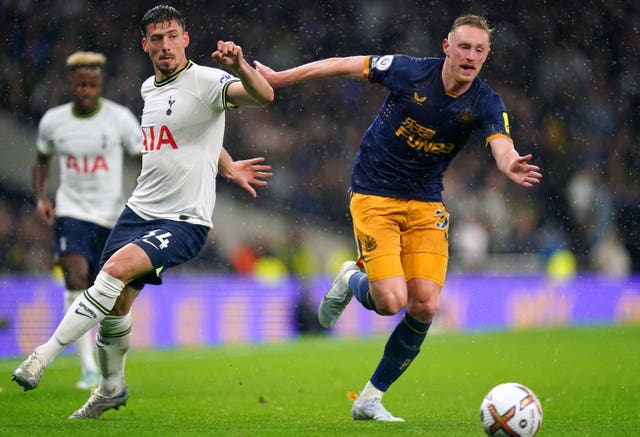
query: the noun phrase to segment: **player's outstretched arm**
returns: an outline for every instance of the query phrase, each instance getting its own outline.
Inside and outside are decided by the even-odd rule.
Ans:
[[[304,82],[332,77],[341,76],[349,77],[355,79],[364,79],[365,64],[366,56],[352,56],[350,57],[341,57],[329,58],[305,64],[289,69],[277,72],[255,60],[254,64],[258,72],[263,75],[273,88],[277,88],[300,82]]]
[[[266,159],[263,157],[258,157],[245,160],[234,161],[229,154],[223,147],[218,165],[219,171],[222,175],[247,191],[254,199],[258,196],[253,186],[260,187],[264,187],[268,185],[266,180],[273,176],[270,165],[262,164]]]
[[[498,168],[510,179],[514,182],[525,187],[530,188],[539,183],[542,176],[539,166],[528,164],[532,157],[531,153],[521,157],[514,147],[513,143],[503,138],[496,138],[490,142],[490,147]]]
[[[241,79],[240,83],[237,82],[230,84],[227,90],[227,97],[229,102],[237,106],[263,106],[271,103],[274,99],[274,94],[273,89],[262,75],[257,72],[244,58],[242,48],[231,41],[218,41],[216,51],[212,53],[211,57],[221,64],[231,69],[237,77]]]

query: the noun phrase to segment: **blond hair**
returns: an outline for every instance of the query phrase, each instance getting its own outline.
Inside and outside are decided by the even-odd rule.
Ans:
[[[101,53],[92,52],[84,51],[78,51],[69,56],[66,61],[66,67],[72,71],[78,68],[101,68],[105,65],[106,61],[106,57]]]
[[[490,39],[494,29],[490,27],[488,22],[486,18],[482,16],[478,15],[470,14],[466,14],[468,15],[463,15],[456,18],[450,30],[450,33],[457,29],[459,27],[466,25],[474,27],[479,28],[486,31]]]

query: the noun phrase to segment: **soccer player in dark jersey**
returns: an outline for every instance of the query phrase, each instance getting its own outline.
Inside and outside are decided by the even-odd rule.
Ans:
[[[319,320],[324,327],[333,326],[353,296],[366,308],[382,315],[392,315],[404,310],[404,317],[389,337],[381,360],[350,410],[354,420],[403,421],[386,410],[381,402],[382,396],[401,375],[418,353],[439,306],[439,296],[445,280],[448,261],[448,233],[449,216],[442,202],[443,174],[451,161],[460,151],[475,130],[482,133],[500,171],[517,184],[529,188],[540,182],[541,174],[538,166],[530,164],[531,154],[521,156],[514,148],[505,107],[501,99],[478,75],[490,52],[491,29],[483,16],[465,15],[457,18],[443,44],[444,58],[415,58],[402,55],[362,56],[324,59],[279,72],[256,62],[256,67],[274,88],[298,82],[341,76],[380,84],[388,89],[388,95],[377,116],[364,135],[352,172],[350,209],[353,221],[359,260],[345,262],[319,307]]]

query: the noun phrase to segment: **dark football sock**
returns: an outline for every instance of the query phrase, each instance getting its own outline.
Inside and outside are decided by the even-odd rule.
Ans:
[[[431,323],[423,323],[416,320],[405,311],[405,315],[393,331],[386,344],[383,356],[371,379],[372,384],[381,391],[386,392],[390,385],[398,379],[417,355],[429,329]]]
[[[366,309],[376,311],[375,306],[373,300],[371,296],[368,278],[366,274],[362,272],[355,272],[349,279],[349,286],[352,291],[354,296]]]

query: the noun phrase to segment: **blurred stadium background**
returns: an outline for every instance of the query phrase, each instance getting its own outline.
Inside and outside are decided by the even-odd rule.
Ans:
[[[167,1],[184,12],[192,41],[188,53],[197,64],[214,65],[209,56],[219,38],[239,42],[246,56],[279,70],[327,56],[400,53],[418,56],[441,56],[441,42],[457,14],[470,12],[484,14],[495,28],[491,55],[481,75],[504,99],[510,114],[513,135],[520,152],[532,153],[545,174],[541,185],[528,192],[509,183],[498,171],[481,138],[474,138],[451,166],[446,177],[445,202],[452,215],[450,279],[444,294],[469,289],[471,293],[516,293],[514,298],[497,296],[500,326],[532,326],[548,324],[640,322],[640,288],[635,275],[640,271],[640,109],[640,7],[632,1],[393,1],[322,1],[305,4],[291,0],[278,1]],[[198,258],[176,270],[171,283],[222,294],[243,293],[233,284],[241,283],[257,293],[284,293],[283,298],[267,305],[291,323],[291,317],[299,317],[288,333],[269,337],[247,334],[226,339],[212,335],[177,337],[174,344],[271,340],[295,335],[297,328],[314,330],[312,309],[342,260],[354,255],[345,188],[360,139],[386,94],[377,87],[338,79],[277,90],[277,100],[266,110],[239,110],[228,115],[226,145],[235,158],[266,156],[276,175],[255,201],[230,184],[221,180],[215,222],[207,248]],[[136,115],[141,111],[140,83],[153,72],[140,46],[139,19],[157,1],[66,1],[0,0],[2,43],[0,47],[0,156],[0,335],[18,339],[29,326],[42,322],[42,333],[19,341],[21,354],[54,326],[62,312],[51,308],[62,301],[59,281],[51,274],[53,266],[51,235],[36,222],[30,184],[37,123],[47,108],[68,101],[63,62],[69,54],[79,49],[103,52],[108,57],[105,96],[130,107]],[[163,311],[190,313],[210,300],[168,303]],[[508,314],[520,305],[532,305],[537,314],[512,323]],[[229,321],[249,310],[246,303],[232,305]],[[375,332],[364,320],[346,334]],[[483,323],[441,324],[458,329],[489,327]],[[132,164],[127,171],[127,187],[133,188],[136,168]],[[30,296],[28,308],[17,306],[17,296]],[[556,317],[559,308],[567,311],[566,317]],[[178,293],[163,293],[171,302]],[[476,302],[466,294],[460,302]],[[457,311],[443,311],[443,320]],[[26,310],[30,323],[19,316]]]

